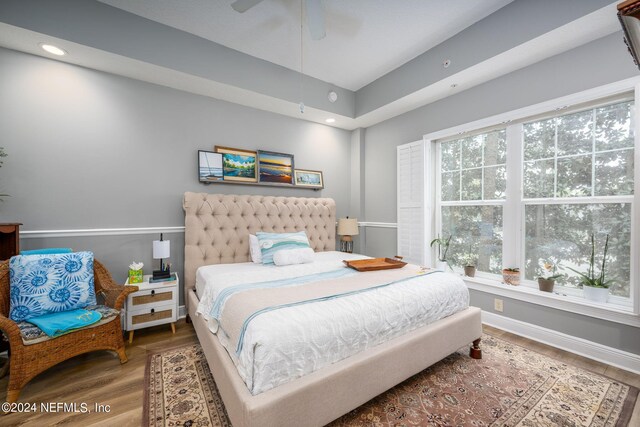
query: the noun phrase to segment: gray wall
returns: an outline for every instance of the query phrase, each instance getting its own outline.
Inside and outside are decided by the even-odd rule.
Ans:
[[[436,102],[409,112],[366,129],[365,138],[364,173],[366,185],[364,192],[365,207],[364,213],[368,221],[381,222],[396,222],[396,174],[395,159],[397,145],[419,140],[425,134],[527,106],[634,76],[639,74],[622,39],[622,32],[611,35]],[[542,310],[542,306],[506,300],[504,315],[604,344],[640,354],[640,330],[551,309]],[[373,228],[367,228],[365,253],[377,256],[394,254],[396,250],[396,230]],[[472,303],[486,310],[493,310],[493,298],[480,292],[472,292]],[[614,328],[619,334],[609,334],[602,332]],[[590,328],[591,324],[605,326]],[[544,318],[557,320],[548,323]]]
[[[184,222],[181,202],[184,191],[219,193],[279,195],[305,197],[331,197],[336,200],[339,216],[348,215],[350,199],[350,174],[351,136],[350,132],[262,111],[5,49],[0,50],[0,143],[9,155],[0,171],[0,189],[11,196],[0,204],[0,222],[16,221],[24,223],[24,230],[46,230],[182,226]],[[248,149],[263,149],[294,154],[297,167],[324,171],[325,189],[317,192],[313,190],[197,183],[197,149],[212,149],[215,144]],[[93,250],[97,258],[105,262],[118,281],[124,281],[128,264],[134,260],[142,260],[150,272],[151,263],[151,242],[157,235],[133,235],[129,236],[22,239],[23,248],[60,245]],[[180,272],[183,261],[183,235],[168,235],[172,242],[172,263]]]

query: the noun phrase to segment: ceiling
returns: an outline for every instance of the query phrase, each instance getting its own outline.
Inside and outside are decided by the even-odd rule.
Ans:
[[[561,2],[524,0],[321,0],[326,10],[326,38],[314,42],[304,29],[304,77],[299,72],[300,0],[264,0],[242,15],[231,8],[232,0],[58,0],[51,2],[36,0],[0,0],[0,47],[19,51],[296,118],[350,130],[367,127],[468,89],[616,32],[620,32],[615,3],[610,0],[565,0]],[[44,42],[66,49],[68,55],[54,58],[39,47]],[[334,91],[339,95],[336,102],[328,101],[328,94]]]
[[[509,0],[401,0],[321,0],[325,10],[326,37],[318,41],[312,40],[306,27],[303,32],[303,70],[304,74],[353,91],[357,90],[428,50],[513,1]],[[234,11],[230,6],[233,0],[99,0],[103,3],[198,36],[250,55],[300,72],[300,0],[265,0],[243,14]]]

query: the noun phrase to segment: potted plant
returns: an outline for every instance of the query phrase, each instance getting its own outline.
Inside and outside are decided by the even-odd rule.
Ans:
[[[450,268],[447,258],[447,254],[452,236],[450,235],[447,239],[441,238],[438,234],[437,238],[432,240],[430,244],[430,248],[437,244],[437,257],[438,263],[437,268],[446,271],[448,265]]]
[[[538,278],[539,291],[549,292],[553,292],[554,285],[556,279],[562,276],[561,274],[557,274],[557,268],[555,264],[549,261],[545,261],[542,265],[542,272]]]
[[[476,271],[477,257],[469,252],[461,257],[463,263],[464,271],[465,276],[470,277],[474,277]]]
[[[604,247],[603,258],[600,273],[596,276],[595,269],[595,241],[593,233],[591,236],[591,253],[589,263],[589,268],[586,274],[569,267],[569,269],[579,274],[581,283],[583,287],[583,292],[585,299],[598,302],[605,303],[607,302],[609,291],[609,287],[613,282],[613,280],[605,280],[606,260],[608,248],[609,235],[607,233]]]
[[[506,284],[517,286],[520,284],[520,275],[519,268],[505,268],[502,270],[503,282]]]

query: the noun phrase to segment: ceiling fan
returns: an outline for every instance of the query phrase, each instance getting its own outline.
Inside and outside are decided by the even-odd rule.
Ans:
[[[326,36],[324,16],[324,10],[320,0],[305,0],[306,2],[307,22],[311,36],[313,40],[321,40]],[[264,0],[235,0],[231,5],[234,10],[242,14]]]

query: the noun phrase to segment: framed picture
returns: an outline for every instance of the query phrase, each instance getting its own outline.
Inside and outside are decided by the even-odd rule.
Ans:
[[[198,152],[199,174],[199,182],[214,182],[223,180],[223,171],[222,154],[209,151],[199,150]]]
[[[257,176],[256,159],[257,155],[256,151],[245,150],[227,147],[215,146],[215,152],[222,155],[224,181],[229,181],[258,182]]]
[[[258,150],[259,182],[263,183],[267,183],[287,185],[294,185],[293,177],[294,163],[294,156],[290,154],[279,153],[266,151]]]
[[[324,188],[323,181],[323,176],[321,171],[306,170],[300,169],[295,169],[295,174],[294,172],[296,186],[313,188],[318,189]]]

